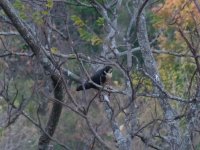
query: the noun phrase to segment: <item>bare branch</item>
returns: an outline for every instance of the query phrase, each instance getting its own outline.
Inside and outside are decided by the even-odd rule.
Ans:
[[[0,35],[8,36],[15,35],[19,35],[19,33],[14,31],[11,31],[7,32],[0,32]]]

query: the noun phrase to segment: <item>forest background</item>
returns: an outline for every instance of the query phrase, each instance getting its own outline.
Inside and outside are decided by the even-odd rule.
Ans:
[[[0,150],[22,150],[31,149],[48,150],[52,149],[57,150],[65,149],[74,150],[101,150],[105,149],[134,150],[148,149],[167,150],[200,150],[200,64],[199,60],[200,32],[200,0],[195,0],[0,0]],[[90,76],[98,70],[107,65],[114,67],[112,81],[98,90],[93,89],[76,92],[76,87],[87,80],[91,82]]]

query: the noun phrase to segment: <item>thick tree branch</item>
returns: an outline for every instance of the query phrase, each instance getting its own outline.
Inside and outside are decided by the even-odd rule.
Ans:
[[[163,111],[164,118],[167,120],[171,120],[175,117],[177,112],[173,109],[168,101],[168,98],[164,92],[156,87],[156,84],[163,88],[163,84],[160,78],[159,72],[158,71],[156,67],[156,62],[153,56],[152,49],[151,51],[150,43],[148,37],[146,23],[144,12],[141,12],[140,18],[138,18],[137,36],[138,42],[141,48],[142,57],[143,57],[146,71],[153,79],[155,87],[155,92],[156,90],[160,97],[160,105]],[[178,125],[178,122],[174,121],[168,121],[167,124],[169,127],[169,132],[170,130],[169,136],[170,146],[169,144],[170,149],[179,149],[179,147],[181,143],[180,133]],[[142,7],[142,1],[138,0],[134,0],[135,8],[134,7],[135,13],[139,13],[140,10],[138,8]]]
[[[54,103],[49,119],[47,124],[45,130],[41,136],[39,140],[38,149],[40,150],[44,150],[48,149],[48,146],[51,139],[50,137],[52,137],[56,129],[62,109],[62,104],[58,102],[54,102]],[[50,77],[52,78],[54,90],[54,97],[60,101],[63,101],[63,92],[62,81],[58,78],[55,76]]]
[[[9,1],[7,0],[1,0],[0,3],[1,8],[3,9],[5,13],[12,22],[15,27],[24,39],[27,42],[31,49],[34,54],[43,67],[45,71],[49,73],[51,75],[55,89],[54,95],[56,99],[62,101],[63,97],[62,89],[62,85],[59,68],[57,66],[51,59],[50,55],[41,44],[33,34],[31,30],[27,26],[18,16],[16,12]],[[48,135],[53,136],[54,133],[59,120],[62,108],[62,104],[55,102],[53,106],[45,131],[46,129],[47,134],[45,133],[44,132],[39,141],[39,150],[43,150],[47,149],[50,139]],[[68,72],[70,71],[65,71],[65,76],[69,77],[71,76],[72,78],[72,73]]]
[[[198,10],[200,14],[200,5],[199,0],[193,0],[195,4],[197,9],[198,9]]]
[[[57,64],[53,63],[50,58],[51,58],[50,55],[41,44],[37,38],[32,32],[31,30],[19,17],[9,1],[7,0],[1,0],[0,3],[0,5],[8,17],[12,22],[15,27],[20,34],[30,47],[34,54],[38,59],[38,60],[42,65],[46,72],[49,72],[49,74],[53,74],[57,76],[60,76],[60,72],[58,71]],[[75,81],[81,83],[80,78],[68,70],[64,69],[62,70],[66,78],[70,78],[70,79]]]

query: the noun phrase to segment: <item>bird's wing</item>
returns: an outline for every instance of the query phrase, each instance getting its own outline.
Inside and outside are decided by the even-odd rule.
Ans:
[[[98,70],[92,77],[91,75],[91,80],[97,84],[99,84],[100,86],[101,81],[101,77],[103,74],[103,70],[101,69],[102,70]]]

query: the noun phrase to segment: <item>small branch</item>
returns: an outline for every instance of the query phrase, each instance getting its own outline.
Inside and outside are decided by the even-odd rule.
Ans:
[[[200,5],[199,0],[193,0],[197,9],[199,12],[200,14]]]
[[[149,0],[145,0],[139,9],[136,17],[136,29],[135,27],[136,33],[138,31],[138,27],[140,20],[141,17],[140,17],[142,13],[144,8],[145,8],[146,5]]]
[[[123,135],[120,130],[119,127],[119,126],[115,119],[113,115],[114,115],[114,111],[110,104],[110,101],[108,95],[103,94],[102,97],[103,97],[103,101],[106,114],[107,112],[107,117],[109,120],[111,124],[111,127],[113,131],[114,136],[118,145],[118,149],[121,150],[129,150],[130,148],[130,143],[129,139],[124,136]]]
[[[19,33],[14,31],[11,31],[7,32],[0,32],[0,35],[8,36],[15,35],[19,35]]]
[[[97,139],[106,149],[110,150],[113,149],[109,147],[98,134],[94,129],[91,123],[88,118],[87,116],[86,119],[86,123],[87,123],[89,128],[93,134]]]
[[[166,97],[167,98],[179,101],[180,102],[190,103],[192,101],[188,101],[184,99],[174,96],[173,96],[168,93],[167,94],[167,90],[166,92],[165,89],[153,78],[145,71],[142,69],[138,69],[151,80],[160,91],[161,93],[162,91],[162,95],[163,93]],[[156,94],[156,95],[153,95],[155,96],[160,97],[160,94]],[[145,94],[146,96],[149,94]],[[148,95],[150,96],[154,96],[152,95]]]
[[[60,31],[55,27],[51,25],[48,23],[48,25],[51,29],[57,33],[64,39],[67,41],[68,41],[69,37],[66,36]]]
[[[154,149],[159,150],[163,150],[161,148],[157,146],[150,143],[148,143],[148,139],[145,137],[141,135],[138,134],[135,136],[139,137],[144,144]]]
[[[33,53],[29,54],[30,53],[26,53],[14,52],[7,52],[9,53],[0,54],[0,57],[13,56],[11,55],[18,56],[23,56],[32,57],[35,55]]]

